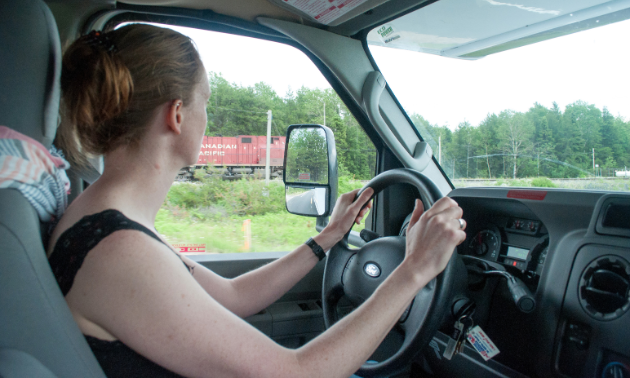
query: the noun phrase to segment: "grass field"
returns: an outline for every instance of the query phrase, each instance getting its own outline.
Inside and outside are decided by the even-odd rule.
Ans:
[[[232,182],[217,180],[204,180],[194,183],[178,183],[173,185],[165,202],[159,212],[155,223],[157,230],[173,245],[205,245],[205,253],[224,253],[290,251],[318,233],[315,228],[316,218],[289,214],[284,208],[284,186],[282,181],[274,180],[265,188],[263,180],[250,181],[244,180]],[[363,182],[342,178],[339,191],[341,193],[363,186]],[[247,219],[250,223],[250,239],[247,238]],[[354,225],[353,230],[361,230],[364,226]]]
[[[156,226],[160,233],[166,236],[167,240],[172,243],[205,244],[207,252],[218,253],[281,251],[289,251],[316,234],[315,225],[315,218],[305,217],[285,213],[271,213],[254,216],[234,216],[226,217],[221,220],[199,220],[184,213],[174,214],[165,209],[161,209],[156,220]],[[246,248],[244,223],[248,218],[251,222],[251,243],[248,249]]]

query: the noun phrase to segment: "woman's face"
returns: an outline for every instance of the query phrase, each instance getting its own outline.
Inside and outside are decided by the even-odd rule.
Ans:
[[[187,135],[187,140],[191,143],[187,143],[187,149],[191,153],[187,155],[188,165],[192,165],[197,162],[203,136],[207,126],[207,115],[206,108],[210,95],[210,90],[207,78],[204,74],[201,81],[197,84],[190,104],[184,104],[187,122],[184,128]]]

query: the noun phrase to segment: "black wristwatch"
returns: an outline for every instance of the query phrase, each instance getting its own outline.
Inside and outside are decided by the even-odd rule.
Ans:
[[[325,251],[323,250],[321,246],[316,243],[316,242],[313,238],[309,238],[306,242],[305,244],[311,248],[313,252],[318,258],[320,261],[326,257]]]

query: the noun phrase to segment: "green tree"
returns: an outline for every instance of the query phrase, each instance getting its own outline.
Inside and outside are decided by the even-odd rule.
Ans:
[[[328,172],[327,145],[326,138],[321,128],[306,128],[304,129],[295,129],[292,131],[288,145],[287,162],[286,168],[287,181],[292,182],[312,182],[328,184]],[[300,174],[306,174],[305,178],[300,178]]]
[[[504,151],[511,156],[512,174],[512,178],[515,179],[517,175],[519,166],[523,160],[519,158],[519,155],[530,151],[532,146],[532,138],[534,131],[534,127],[530,120],[522,113],[518,113],[508,110],[500,113],[499,117],[503,119],[502,127],[499,131],[500,138]]]
[[[498,131],[500,124],[500,120],[498,116],[494,114],[488,114],[486,117],[478,127],[477,137],[474,143],[478,151],[485,155],[485,160],[487,171],[487,177],[492,179],[492,172],[498,173],[498,167],[493,167],[491,164],[491,155],[499,154],[501,150],[498,150],[499,143],[498,136]]]

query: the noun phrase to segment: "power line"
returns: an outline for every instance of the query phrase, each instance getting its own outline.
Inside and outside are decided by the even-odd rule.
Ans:
[[[282,127],[278,126],[275,121],[276,120],[272,119],[272,124],[274,125],[276,134],[279,135],[283,135],[286,133],[284,132],[277,132],[278,130],[282,130]]]

